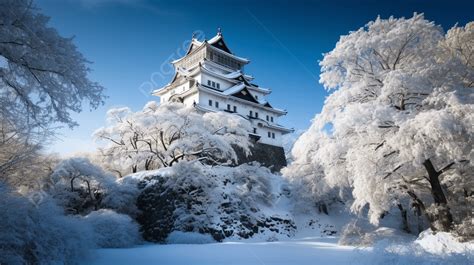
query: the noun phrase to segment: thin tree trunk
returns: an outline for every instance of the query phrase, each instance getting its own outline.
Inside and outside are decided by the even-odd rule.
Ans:
[[[407,214],[407,210],[403,208],[404,207],[400,204],[397,205],[401,213],[402,221],[402,228],[405,232],[410,233],[411,233],[410,226],[409,228]]]
[[[431,188],[431,193],[434,201],[436,205],[439,209],[435,215],[430,218],[430,222],[438,221],[441,226],[439,230],[446,231],[450,231],[452,227],[453,219],[448,206],[446,197],[440,183],[439,177],[442,172],[436,170],[433,165],[430,159],[426,159],[423,164],[428,173],[428,178]]]

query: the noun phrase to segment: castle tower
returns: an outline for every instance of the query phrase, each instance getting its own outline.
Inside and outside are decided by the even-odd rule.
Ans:
[[[256,143],[251,157],[239,159],[241,162],[258,161],[277,170],[286,164],[282,143],[282,136],[294,130],[278,124],[278,118],[286,114],[285,110],[274,108],[265,98],[271,93],[270,89],[261,87],[253,83],[253,77],[244,73],[244,67],[251,61],[233,54],[226,44],[220,30],[218,30],[217,35],[209,40],[199,41],[193,37],[185,56],[172,62],[175,70],[175,74],[170,83],[163,87],[154,91],[152,95],[159,96],[162,103],[170,101],[181,102],[188,106],[194,106],[198,111],[207,112],[225,111],[243,117],[251,122],[253,130],[249,135]]]

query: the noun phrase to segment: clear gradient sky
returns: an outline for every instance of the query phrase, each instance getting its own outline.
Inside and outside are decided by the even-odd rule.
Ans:
[[[36,3],[43,13],[51,17],[50,24],[64,36],[75,36],[75,44],[91,63],[91,78],[106,87],[107,100],[105,106],[91,112],[86,105],[82,113],[74,116],[80,125],[72,130],[63,129],[56,143],[49,149],[64,154],[93,150],[91,136],[94,130],[104,125],[106,110],[112,107],[128,106],[137,111],[147,102],[158,99],[148,94],[152,88],[158,88],[169,82],[172,75],[168,61],[183,56],[185,41],[189,41],[194,30],[200,32],[203,37],[208,39],[214,36],[217,28],[221,27],[225,39],[231,50],[239,56],[248,58],[252,61],[245,69],[246,73],[253,75],[258,85],[274,90],[268,100],[276,107],[287,109],[289,114],[279,122],[298,131],[309,127],[311,119],[320,111],[327,93],[319,83],[319,61],[324,53],[332,50],[340,36],[361,27],[378,16],[385,18],[391,15],[410,17],[414,12],[425,13],[425,17],[438,23],[446,30],[458,23],[462,25],[474,19],[474,1],[436,1],[428,0],[384,1],[342,1],[338,0],[320,1],[227,1],[185,0],[171,1],[133,0],[37,0]]]

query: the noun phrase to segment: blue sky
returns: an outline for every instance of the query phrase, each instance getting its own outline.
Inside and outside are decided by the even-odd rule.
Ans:
[[[245,1],[190,1],[112,0],[37,0],[37,5],[43,13],[51,17],[50,25],[56,28],[64,36],[76,36],[74,41],[78,48],[92,63],[91,79],[100,82],[107,90],[108,97],[105,106],[91,112],[86,105],[82,113],[74,116],[81,126],[71,129],[62,129],[58,140],[51,146],[50,150],[65,154],[93,149],[91,134],[105,123],[105,113],[110,107],[128,106],[135,110],[140,109],[146,102],[158,99],[149,95],[150,89],[160,87],[169,82],[172,74],[168,61],[183,54],[185,41],[189,41],[194,30],[209,40],[220,26],[227,43],[234,53],[251,60],[245,71],[255,77],[255,83],[273,90],[268,100],[276,107],[287,109],[289,114],[279,122],[298,131],[306,129],[316,113],[320,112],[327,94],[318,82],[319,76],[318,60],[334,47],[340,36],[361,27],[378,16],[385,18],[391,15],[410,17],[414,12],[425,13],[425,17],[448,29],[456,23],[462,25],[474,19],[474,1],[440,1],[418,0],[396,1]]]

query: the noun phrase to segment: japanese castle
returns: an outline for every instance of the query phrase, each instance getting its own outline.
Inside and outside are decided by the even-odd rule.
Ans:
[[[216,36],[208,40],[200,41],[193,37],[185,56],[171,62],[176,71],[170,83],[159,89],[153,91],[153,95],[160,97],[160,102],[181,102],[188,106],[192,106],[201,112],[209,112],[224,111],[238,115],[250,121],[253,127],[250,137],[256,141],[256,150],[252,150],[253,157],[244,160],[257,161],[267,164],[272,164],[278,168],[285,165],[284,152],[282,146],[282,136],[294,131],[277,123],[279,117],[286,115],[286,111],[272,106],[265,97],[271,93],[270,89],[261,87],[253,83],[253,76],[244,73],[244,66],[251,62],[247,59],[237,56],[231,52],[224,40],[222,33],[219,28]],[[270,159],[266,156],[278,156]],[[267,154],[257,154],[263,152]]]

